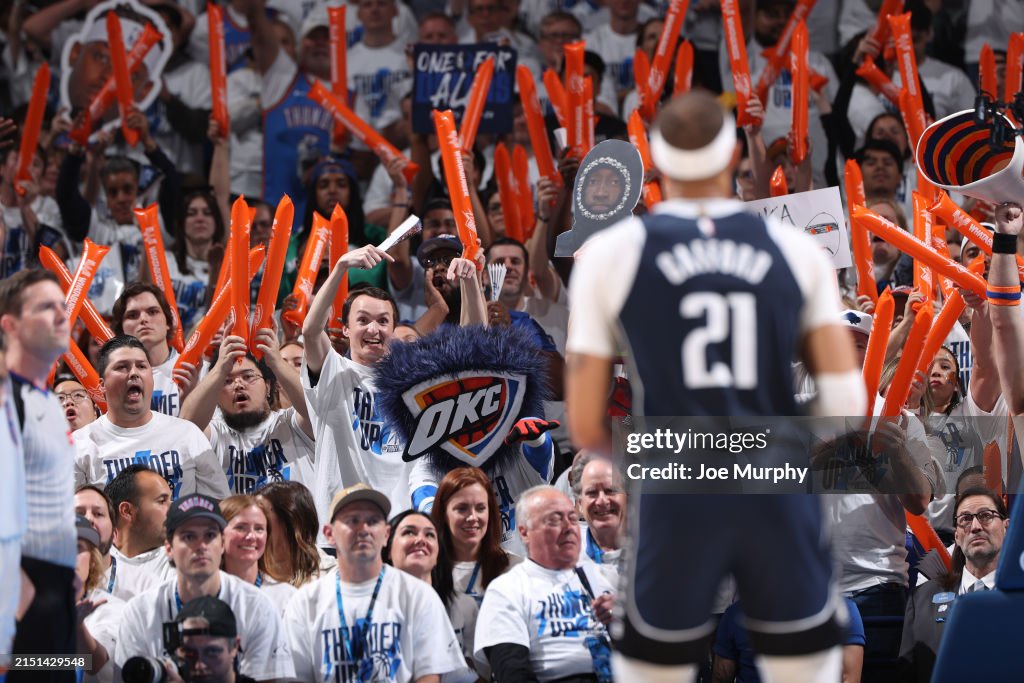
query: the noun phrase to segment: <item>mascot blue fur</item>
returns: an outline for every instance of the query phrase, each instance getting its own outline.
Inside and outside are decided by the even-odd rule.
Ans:
[[[404,457],[407,461],[423,457],[438,480],[447,472],[458,467],[472,464],[490,473],[521,458],[519,445],[505,442],[510,430],[522,418],[543,416],[543,401],[550,397],[546,376],[547,361],[536,346],[532,335],[515,327],[446,327],[416,342],[393,344],[389,354],[375,365],[376,399],[385,419],[401,436],[406,445]]]

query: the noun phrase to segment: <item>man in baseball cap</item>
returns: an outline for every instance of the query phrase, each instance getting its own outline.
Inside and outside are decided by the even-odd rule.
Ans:
[[[132,656],[164,656],[163,623],[188,616],[183,607],[198,600],[215,597],[227,604],[234,618],[237,640],[242,644],[238,659],[240,672],[258,681],[288,679],[294,677],[291,656],[278,609],[266,595],[248,582],[219,570],[224,550],[223,530],[227,524],[216,500],[200,494],[194,494],[178,498],[167,513],[165,550],[175,571],[174,579],[135,596],[126,604],[115,651],[115,662],[120,668]]]

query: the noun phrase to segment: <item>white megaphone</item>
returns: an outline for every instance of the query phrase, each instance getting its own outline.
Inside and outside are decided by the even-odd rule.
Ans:
[[[992,122],[978,122],[974,109],[948,116],[934,123],[925,130],[917,146],[916,157],[918,168],[927,179],[940,188],[990,202],[1024,202],[1024,143],[1019,136],[1009,133],[1009,139],[994,147],[990,144],[992,140]],[[1011,132],[1016,126],[1003,114],[996,114]]]

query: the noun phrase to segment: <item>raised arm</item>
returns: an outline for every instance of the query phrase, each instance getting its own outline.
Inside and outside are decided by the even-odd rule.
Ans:
[[[993,345],[996,365],[1003,393],[1008,405],[1010,414],[1015,416],[1024,415],[1024,320],[1021,316],[1020,305],[1020,286],[1015,254],[1006,252],[1013,248],[1020,252],[1020,237],[1024,223],[1024,211],[1018,204],[1002,204],[995,210],[996,232],[988,282],[990,291],[996,288],[1010,291],[1008,300],[1017,302],[1011,305],[995,305],[990,307],[990,315],[993,328]]]
[[[333,267],[327,279],[316,294],[310,306],[302,327],[305,346],[304,351],[307,367],[312,374],[318,375],[331,348],[330,340],[325,329],[330,315],[332,305],[345,272],[352,268],[369,270],[385,259],[390,262],[395,259],[373,245],[368,245],[347,253],[341,257]]]
[[[392,207],[390,212],[388,230],[389,234],[396,230],[409,214],[409,208],[411,204],[411,196],[408,184],[402,172],[406,164],[405,159],[397,158],[387,163],[387,171],[393,185],[391,196]],[[389,251],[395,259],[387,265],[388,276],[392,286],[396,292],[405,290],[410,284],[414,270],[411,257],[409,240],[402,240]]]
[[[299,428],[310,438],[316,438],[309,416],[306,402],[299,375],[295,368],[284,360],[280,352],[280,344],[276,330],[268,328],[263,328],[256,334],[257,348],[263,352],[265,362],[276,378],[278,387],[289,399],[297,414]]]
[[[218,406],[218,396],[237,360],[245,357],[247,348],[243,339],[237,335],[225,336],[220,346],[217,361],[207,374],[189,394],[182,404],[180,411],[181,418],[192,422],[209,436],[208,427]]]
[[[251,33],[255,68],[258,73],[262,74],[266,73],[277,58],[280,47],[275,36],[271,23],[267,17],[265,7],[265,0],[248,0],[245,4],[245,13]]]
[[[536,224],[533,234],[526,244],[530,265],[530,273],[536,282],[536,288],[545,299],[557,300],[561,285],[560,279],[550,266],[550,253],[548,249],[549,234],[558,193],[558,188],[547,178],[540,178],[536,184],[537,200]]]

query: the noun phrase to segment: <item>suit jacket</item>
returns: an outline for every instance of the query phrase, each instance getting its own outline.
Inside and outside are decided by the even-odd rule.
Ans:
[[[902,680],[915,683],[929,683],[952,602],[936,603],[932,600],[937,594],[946,592],[938,580],[932,579],[917,587],[906,605],[899,659],[899,666]],[[952,593],[958,593],[955,588]]]

